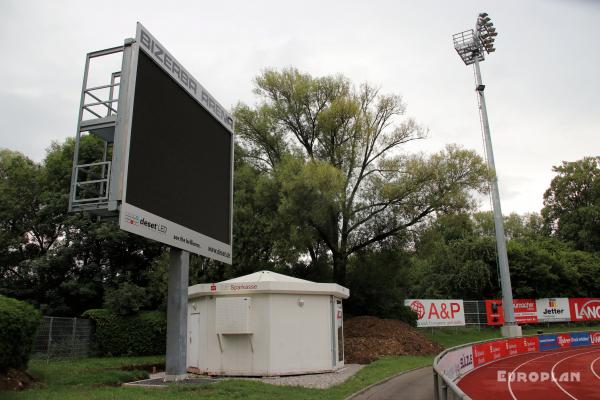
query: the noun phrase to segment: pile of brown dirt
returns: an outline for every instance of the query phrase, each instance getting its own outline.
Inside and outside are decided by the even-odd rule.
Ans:
[[[369,316],[358,316],[344,321],[344,341],[345,363],[368,364],[384,356],[413,355],[432,355],[440,353],[443,349],[439,344],[431,341],[415,328],[399,320],[385,319]]]
[[[35,383],[35,379],[30,375],[26,372],[14,369],[9,369],[5,372],[0,374],[0,391],[11,391],[22,390],[30,387]]]

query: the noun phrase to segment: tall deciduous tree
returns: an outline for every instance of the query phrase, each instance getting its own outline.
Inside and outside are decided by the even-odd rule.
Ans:
[[[356,89],[344,76],[314,77],[291,68],[280,71],[267,70],[256,78],[256,90],[261,102],[254,108],[240,103],[235,110],[238,135],[248,157],[257,167],[269,172],[272,182],[271,189],[278,194],[278,211],[300,251],[309,254],[314,263],[326,252],[332,258],[334,279],[344,284],[348,257],[352,254],[379,244],[410,228],[433,213],[469,209],[473,205],[470,190],[484,190],[489,174],[483,162],[474,152],[451,146],[432,156],[402,154],[402,145],[424,137],[424,130],[405,114],[406,107],[400,96],[384,94],[365,83]]]
[[[552,170],[558,174],[552,181],[550,187],[544,194],[544,207],[542,211],[544,222],[549,231],[562,240],[570,242],[576,249],[595,252],[600,251],[600,157],[587,157],[574,162],[564,162],[559,166],[555,166]]]

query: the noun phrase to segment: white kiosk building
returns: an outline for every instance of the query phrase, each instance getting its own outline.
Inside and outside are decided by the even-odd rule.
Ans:
[[[317,283],[267,271],[262,271],[214,284],[201,284],[188,287],[188,332],[187,361],[188,371],[212,375],[247,376],[275,376],[326,372],[340,369],[344,364],[342,299],[349,298],[349,290],[337,284],[327,283]]]

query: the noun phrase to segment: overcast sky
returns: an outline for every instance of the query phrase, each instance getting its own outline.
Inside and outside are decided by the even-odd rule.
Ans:
[[[481,1],[324,1],[160,1],[48,1],[0,0],[0,77],[0,146],[23,152],[35,161],[41,161],[51,141],[62,141],[75,133],[86,52],[121,45],[124,39],[135,36],[136,21],[140,21],[224,106],[231,107],[239,101],[254,104],[252,79],[266,67],[295,67],[314,76],[342,73],[358,84],[365,81],[380,87],[384,92],[401,94],[408,107],[408,114],[431,131],[428,139],[410,147],[410,151],[434,152],[453,142],[484,153],[471,68],[464,65],[453,48],[451,34],[472,28],[478,12],[487,11],[499,33],[496,42],[497,51],[481,65],[504,213],[540,212],[543,193],[552,180],[552,165],[600,154],[600,0]],[[483,200],[481,208],[489,208],[489,201]]]

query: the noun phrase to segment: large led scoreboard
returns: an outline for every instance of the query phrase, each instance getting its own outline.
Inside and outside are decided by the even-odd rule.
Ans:
[[[102,171],[107,167],[111,170],[101,177],[109,190],[90,199],[80,199],[81,187],[89,188],[100,179],[81,180],[87,164],[83,165],[75,156],[70,210],[107,209],[106,213],[118,214],[119,227],[126,231],[223,262],[231,263],[232,241],[233,145],[233,118],[214,98],[139,22],[135,41],[129,41],[123,48],[123,58],[117,111],[114,117],[114,136],[106,135],[103,123],[108,117],[83,120],[81,112],[78,134],[86,130],[109,141],[113,147],[111,161],[103,160]],[[82,99],[82,110],[86,110],[85,97],[94,88],[86,90],[87,68]]]
[[[127,103],[130,116],[129,136],[124,174],[124,191],[119,222],[121,229],[180,248],[226,262],[231,263],[232,213],[233,119],[218,103],[139,22],[132,57],[132,72],[129,83],[133,100]]]

